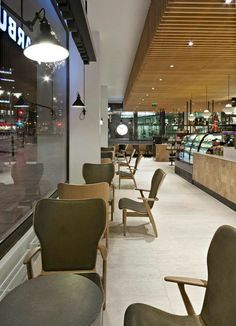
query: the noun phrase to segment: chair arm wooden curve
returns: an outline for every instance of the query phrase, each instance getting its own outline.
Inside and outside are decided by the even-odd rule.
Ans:
[[[170,282],[181,284],[196,286],[203,287],[207,287],[207,281],[205,280],[194,278],[186,277],[170,276],[166,276],[164,279],[165,281]]]
[[[147,192],[150,192],[150,188],[148,191],[148,189],[136,188],[135,189],[135,190]]]
[[[103,259],[104,260],[106,261],[107,260],[108,252],[106,246],[105,246],[101,243],[98,244],[98,249],[100,252]]]
[[[140,199],[144,201],[145,202],[149,202],[147,201],[154,202],[159,200],[157,197],[155,198],[140,197],[139,197],[137,198]]]
[[[38,246],[34,248],[28,252],[24,258],[23,263],[24,264],[26,265],[27,271],[28,279],[32,279],[33,277],[32,259],[32,258],[41,251],[41,248]]]
[[[185,290],[185,285],[191,285],[195,286],[206,287],[207,285],[207,281],[199,279],[190,278],[186,277],[182,277],[166,276],[164,279],[169,282],[172,282],[177,283],[179,289],[188,315],[194,315],[196,314],[189,298]]]

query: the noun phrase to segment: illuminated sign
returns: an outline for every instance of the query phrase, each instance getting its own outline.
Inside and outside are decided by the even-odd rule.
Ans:
[[[14,19],[10,16],[8,14],[0,5],[0,30],[4,32],[7,32],[10,38],[19,46],[23,49],[27,47],[31,44],[31,40],[29,36],[27,36],[21,27],[17,26],[17,24]]]

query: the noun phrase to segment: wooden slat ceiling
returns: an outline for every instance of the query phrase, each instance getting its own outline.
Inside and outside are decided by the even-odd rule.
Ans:
[[[206,100],[215,102],[215,110],[221,111],[228,99],[228,75],[230,79],[230,97],[236,96],[236,9],[235,0],[230,5],[226,5],[223,0],[190,1],[166,0],[152,0],[129,79],[124,99],[124,109],[128,111],[148,111],[153,110],[152,103],[156,101],[158,108],[163,108],[169,111],[184,111],[186,102],[192,98],[193,106],[193,111],[205,110]],[[190,40],[195,44],[191,47],[187,46]]]

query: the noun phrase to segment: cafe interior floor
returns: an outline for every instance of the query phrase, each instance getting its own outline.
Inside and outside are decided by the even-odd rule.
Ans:
[[[212,197],[180,177],[174,173],[174,168],[167,163],[154,162],[152,158],[145,158],[141,162],[136,175],[136,180],[139,187],[147,189],[150,187],[150,182],[155,169],[162,168],[167,174],[158,195],[159,201],[154,205],[153,212],[158,230],[158,238],[154,238],[152,228],[147,218],[133,217],[128,217],[128,230],[126,238],[122,234],[121,213],[118,207],[119,198],[126,197],[136,199],[141,195],[135,190],[131,180],[122,180],[121,189],[118,189],[118,179],[116,175],[115,210],[114,219],[110,227],[110,235],[108,265],[107,306],[104,315],[104,326],[119,326],[123,325],[124,312],[128,305],[137,302],[145,303],[176,314],[186,314],[177,285],[173,283],[164,282],[164,276],[169,275],[187,276],[207,279],[207,269],[206,260],[208,247],[215,231],[220,226],[226,224],[236,227],[236,213],[232,210]],[[186,287],[196,311],[200,312],[204,294],[204,288]]]

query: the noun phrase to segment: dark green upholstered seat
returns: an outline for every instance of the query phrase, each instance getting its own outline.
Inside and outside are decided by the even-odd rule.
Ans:
[[[118,171],[117,174],[118,175],[121,177],[128,177],[132,178],[133,174],[131,172],[125,171]]]
[[[128,198],[123,198],[119,200],[119,209],[127,209],[141,213],[146,214],[147,214],[147,211],[145,206],[143,202],[139,202],[132,200]]]
[[[125,315],[125,319],[124,326],[204,326],[200,321],[198,316],[180,316],[172,314],[166,312],[145,304],[138,303],[129,306],[126,311]]]
[[[236,326],[236,229],[230,226],[221,226],[216,232],[212,240],[209,248],[207,257],[208,273],[208,281],[204,281],[206,289],[202,310],[199,316],[194,315],[188,316],[179,316],[167,313],[153,307],[138,303],[128,307],[126,311],[124,325],[127,326],[171,326],[183,325],[190,326],[198,325],[213,326]],[[173,282],[177,282],[179,286],[185,284],[189,284],[187,279],[181,283],[180,278],[173,281],[174,277],[167,277],[166,279]],[[203,286],[202,280],[194,280],[191,285],[199,286]],[[194,310],[189,309],[189,302],[185,302],[186,308],[189,314],[194,314]]]
[[[158,200],[156,197],[158,191],[166,175],[166,173],[161,169],[157,169],[154,173],[152,178],[150,190],[136,189],[140,191],[142,201],[137,202],[139,201],[132,200],[128,198],[121,198],[119,201],[119,208],[123,210],[124,235],[126,235],[126,222],[127,216],[145,216],[149,217],[149,218],[154,230],[155,236],[157,236],[157,231],[154,219],[152,215],[151,210],[153,206],[155,201]],[[144,191],[149,192],[149,194],[147,198],[145,198],[143,193]]]
[[[111,207],[111,220],[113,220],[114,206],[114,196],[115,198],[114,190],[114,186],[112,183],[115,173],[115,168],[113,163],[93,164],[95,163],[85,163],[83,166],[82,170],[82,174],[86,184],[91,184],[103,182],[107,182],[111,187],[112,193],[110,196],[109,204]]]

